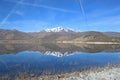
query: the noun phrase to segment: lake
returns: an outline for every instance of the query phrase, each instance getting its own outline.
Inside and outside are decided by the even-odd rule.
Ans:
[[[25,77],[33,76],[50,75],[75,72],[85,70],[87,70],[91,68],[108,66],[109,65],[119,65],[120,63],[120,45],[90,45],[72,44],[48,44],[36,45],[32,44],[28,45],[24,44],[15,44],[17,45],[10,44],[4,45],[6,44],[2,44],[1,46],[0,44],[0,78],[4,78],[8,77],[11,79],[21,74],[24,74]]]

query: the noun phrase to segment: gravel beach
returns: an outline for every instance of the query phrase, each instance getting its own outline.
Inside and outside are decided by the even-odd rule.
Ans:
[[[120,80],[120,67],[104,67],[106,68],[95,69],[87,71],[79,72],[69,73],[71,74],[68,73],[59,75],[49,76],[44,76],[39,78],[39,80]]]

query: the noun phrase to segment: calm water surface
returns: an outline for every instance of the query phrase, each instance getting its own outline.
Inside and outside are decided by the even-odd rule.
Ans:
[[[96,67],[103,67],[108,65],[109,64],[114,64],[112,65],[120,64],[120,53],[119,51],[115,52],[111,51],[113,52],[101,51],[92,53],[88,52],[81,52],[76,51],[72,52],[72,53],[66,50],[65,51],[67,52],[61,53],[63,52],[54,51],[50,50],[52,51],[46,51],[42,52],[38,51],[24,51],[18,52],[15,54],[12,53],[8,54],[0,54],[0,76],[11,75],[9,76],[14,76],[20,74],[18,73],[26,72],[28,77],[30,73],[31,74],[34,74],[36,76],[45,75],[58,74],[71,72],[80,71]],[[63,54],[65,55],[62,55]]]

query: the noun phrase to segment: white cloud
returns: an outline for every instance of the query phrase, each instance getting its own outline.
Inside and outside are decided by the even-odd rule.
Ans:
[[[23,16],[24,14],[24,12],[22,11],[16,10],[14,13],[20,16]]]

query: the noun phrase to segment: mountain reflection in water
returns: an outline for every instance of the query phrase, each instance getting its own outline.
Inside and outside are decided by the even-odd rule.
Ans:
[[[89,44],[90,45],[84,44],[40,44],[42,45],[38,44],[39,45],[33,44],[26,44],[28,45],[24,44],[0,44],[0,54],[17,54],[18,52],[27,51],[38,51],[42,53],[44,53],[48,51],[53,52],[59,52],[63,53],[68,52],[68,53],[81,52],[95,53],[98,52],[119,52],[120,50],[120,45],[105,45],[101,44],[103,45],[99,45],[93,44],[95,45]]]
[[[3,77],[8,76],[13,78],[14,77],[18,75],[20,74],[18,73],[24,73],[27,75],[25,76],[30,76],[30,74],[34,74],[34,76],[47,75],[55,74],[68,73],[72,72],[86,70],[95,67],[101,67],[106,66],[109,64],[120,64],[120,45],[89,45],[71,44],[51,44],[33,45],[22,45],[24,44],[18,45],[13,44],[15,45],[10,44],[8,45],[2,45],[4,44],[0,45],[0,77]],[[90,53],[92,54],[89,54]]]

